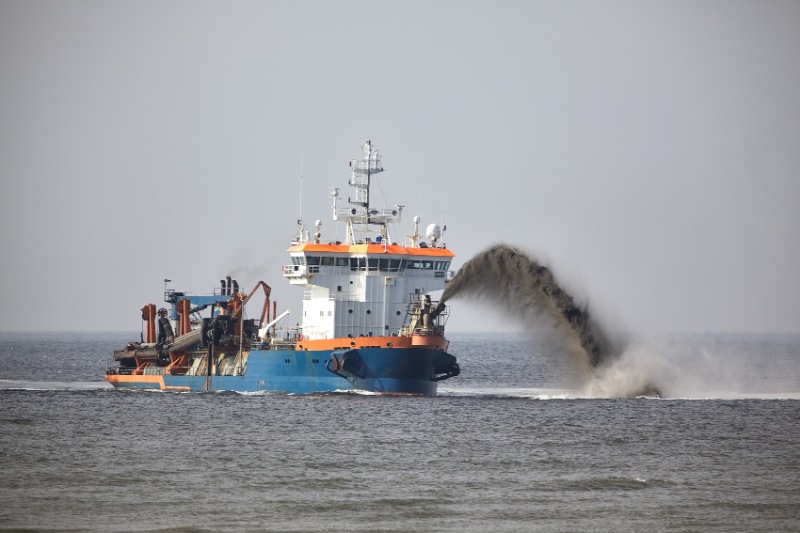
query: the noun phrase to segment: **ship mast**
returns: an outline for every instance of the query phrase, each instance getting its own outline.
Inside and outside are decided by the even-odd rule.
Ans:
[[[333,219],[346,221],[346,244],[353,244],[371,242],[370,231],[370,225],[380,225],[379,234],[380,238],[375,240],[384,244],[390,244],[387,226],[389,222],[400,222],[402,206],[395,206],[391,209],[378,210],[371,207],[369,194],[372,176],[384,171],[378,151],[368,139],[362,146],[362,159],[351,159],[350,166],[352,174],[348,184],[355,189],[353,197],[348,197],[348,202],[351,207],[337,207],[338,189],[334,189],[333,196]],[[358,231],[359,237],[355,236]]]

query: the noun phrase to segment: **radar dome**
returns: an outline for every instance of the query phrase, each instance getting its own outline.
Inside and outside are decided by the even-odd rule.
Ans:
[[[441,236],[441,229],[438,224],[429,224],[426,229],[426,235],[428,239],[434,242],[438,240]]]

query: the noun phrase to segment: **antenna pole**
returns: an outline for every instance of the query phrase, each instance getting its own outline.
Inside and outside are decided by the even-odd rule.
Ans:
[[[303,146],[301,142],[300,153],[300,176],[299,199],[299,218],[297,219],[297,223],[299,227],[298,233],[297,242],[300,243],[306,242],[305,234],[305,230],[302,218],[302,208],[303,186]]]
[[[366,143],[368,146],[367,161],[368,159],[367,166],[366,194],[365,198],[367,223],[368,225],[370,223],[369,202],[370,181],[371,177],[371,171],[372,149],[371,140],[367,140]]]
[[[302,225],[302,207],[303,185],[303,147],[301,142],[300,155],[300,179],[299,202],[299,214],[298,223]]]

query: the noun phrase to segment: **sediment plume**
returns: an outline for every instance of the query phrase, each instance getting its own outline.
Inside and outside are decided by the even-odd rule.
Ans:
[[[469,260],[447,286],[441,299],[442,303],[452,298],[466,296],[485,298],[501,306],[512,314],[523,319],[529,318],[532,314],[552,318],[558,326],[577,341],[585,352],[589,363],[595,367],[609,360],[614,352],[607,336],[591,318],[588,309],[575,303],[574,299],[557,282],[551,270],[517,248],[498,243]]]

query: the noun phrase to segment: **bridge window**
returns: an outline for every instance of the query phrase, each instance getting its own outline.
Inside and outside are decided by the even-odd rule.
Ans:
[[[366,257],[350,257],[350,267],[351,271],[358,271],[356,270],[365,271],[366,269]]]
[[[398,259],[380,258],[379,263],[379,270],[383,272],[398,272],[401,268],[402,261]]]
[[[318,256],[307,256],[306,259],[308,265],[319,265],[320,263],[320,257]]]
[[[335,266],[340,266],[347,267],[349,264],[349,258],[345,257],[336,257],[335,260]]]
[[[417,260],[410,260],[408,263],[406,268],[420,270],[433,270],[434,266],[433,261]]]
[[[334,257],[327,256],[323,256],[322,258],[321,256],[321,263],[319,263],[323,266],[334,266]]]

